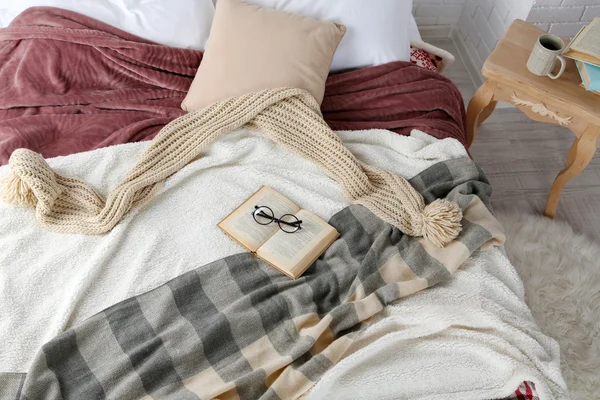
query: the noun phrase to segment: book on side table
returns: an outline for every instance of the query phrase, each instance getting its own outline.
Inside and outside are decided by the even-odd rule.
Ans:
[[[600,67],[577,60],[576,63],[578,69],[582,80],[583,87],[587,90],[596,92],[600,90]]]
[[[335,240],[340,235],[335,228],[310,211],[302,209],[290,200],[270,187],[264,186],[218,224],[221,229],[261,259],[288,276],[295,280],[302,275]]]
[[[600,18],[596,17],[591,23],[581,29],[577,35],[573,39],[564,50],[563,55],[567,57],[587,63],[600,66]]]

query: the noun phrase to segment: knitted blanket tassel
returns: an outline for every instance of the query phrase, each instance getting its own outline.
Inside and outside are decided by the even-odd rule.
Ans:
[[[281,88],[268,90],[229,99],[198,111],[191,112],[171,122],[161,130],[130,172],[105,200],[91,187],[81,180],[62,176],[52,170],[40,154],[24,149],[16,149],[8,160],[12,172],[1,180],[0,196],[4,201],[15,205],[35,207],[37,220],[48,230],[66,233],[101,234],[110,231],[132,207],[138,206],[150,200],[164,180],[195,159],[210,144],[227,133],[244,126],[258,130],[274,141],[316,163],[341,186],[346,198],[351,202],[362,204],[385,221],[395,226],[409,236],[422,236],[441,248],[452,241],[461,231],[462,212],[457,203],[439,199],[426,206],[422,197],[404,178],[374,167],[362,164],[346,149],[341,141],[322,119],[319,106],[311,95],[300,89]]]

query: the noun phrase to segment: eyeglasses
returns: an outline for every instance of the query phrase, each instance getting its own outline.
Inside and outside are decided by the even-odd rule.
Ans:
[[[252,214],[254,219],[258,224],[263,225],[267,225],[273,222],[277,222],[278,225],[281,230],[287,233],[293,233],[301,229],[301,225],[302,221],[295,216],[291,214],[284,214],[279,218],[275,218],[272,209],[266,206],[255,206]]]

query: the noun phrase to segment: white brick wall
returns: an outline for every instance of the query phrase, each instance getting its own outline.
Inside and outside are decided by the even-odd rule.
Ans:
[[[536,0],[527,19],[530,22],[551,33],[565,37],[571,37],[578,33],[581,28],[588,23],[595,17],[600,16],[600,0]]]
[[[462,13],[457,24],[458,33],[455,37],[462,41],[463,46],[468,52],[474,63],[476,68],[480,69],[487,58],[491,53],[495,47],[498,41],[502,38],[508,27],[516,18],[526,20],[533,4],[533,0],[467,0]]]
[[[413,13],[418,25],[455,25],[458,21],[462,13],[463,7],[467,0],[413,0]]]

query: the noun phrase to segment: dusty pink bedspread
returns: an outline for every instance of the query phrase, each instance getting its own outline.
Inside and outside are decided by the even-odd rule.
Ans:
[[[0,29],[0,165],[5,164],[14,149],[24,147],[37,151],[47,157],[69,154],[122,143],[151,139],[166,124],[183,113],[180,107],[202,57],[202,52],[157,45],[80,14],[55,8],[35,7],[27,10],[15,19],[8,28]],[[358,129],[383,128],[406,134],[416,127],[439,138],[454,137],[465,143],[464,110],[463,101],[457,89],[450,81],[438,74],[404,62],[398,62],[330,76],[322,108],[325,118],[333,129]]]

